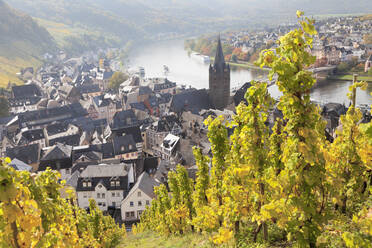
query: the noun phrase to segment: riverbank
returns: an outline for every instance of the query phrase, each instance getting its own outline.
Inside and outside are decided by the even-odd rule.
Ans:
[[[253,64],[254,63],[245,62],[241,62],[235,63],[237,62],[232,62],[228,61],[227,63],[231,66],[236,67],[249,69],[253,69],[266,71],[270,71],[270,69],[268,68],[262,68]],[[214,58],[212,57],[209,59],[212,61],[214,61]]]
[[[348,81],[352,81],[353,79],[353,75],[332,75],[327,78],[329,80],[337,80]],[[372,76],[358,76],[357,80],[362,81],[372,82]]]

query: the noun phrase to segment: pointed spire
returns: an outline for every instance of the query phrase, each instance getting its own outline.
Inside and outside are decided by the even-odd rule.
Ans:
[[[214,62],[214,67],[217,68],[223,68],[225,63],[222,47],[221,42],[220,33],[218,36],[218,42],[217,46],[215,59]]]

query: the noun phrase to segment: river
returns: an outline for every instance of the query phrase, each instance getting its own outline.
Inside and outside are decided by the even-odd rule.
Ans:
[[[189,56],[188,52],[184,48],[184,44],[183,40],[173,40],[149,44],[133,49],[129,55],[129,65],[132,69],[141,66],[145,68],[146,77],[164,77],[164,64],[169,67],[168,79],[179,84],[190,85],[196,88],[208,88],[208,69],[209,65],[202,62],[195,58]],[[348,104],[349,102],[346,95],[351,82],[347,81],[326,81],[315,84],[311,94],[311,98],[317,101],[324,102],[335,102]],[[266,72],[260,70],[241,68],[231,68],[231,88],[239,87],[248,81],[264,79],[266,76]],[[368,83],[367,91],[358,91],[357,96],[357,104],[372,104],[370,93],[372,92],[372,83]],[[276,99],[280,94],[278,88],[274,85],[268,88],[270,93]]]

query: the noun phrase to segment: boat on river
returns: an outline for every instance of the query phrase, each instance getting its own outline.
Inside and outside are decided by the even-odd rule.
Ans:
[[[195,59],[204,63],[210,63],[210,57],[196,52],[192,52],[191,54],[191,58]]]

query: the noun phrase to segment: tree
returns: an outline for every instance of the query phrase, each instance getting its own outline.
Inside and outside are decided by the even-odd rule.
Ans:
[[[108,88],[113,89],[113,90],[118,91],[120,84],[127,80],[128,79],[128,75],[127,75],[122,72],[118,71],[114,73],[109,82]]]

